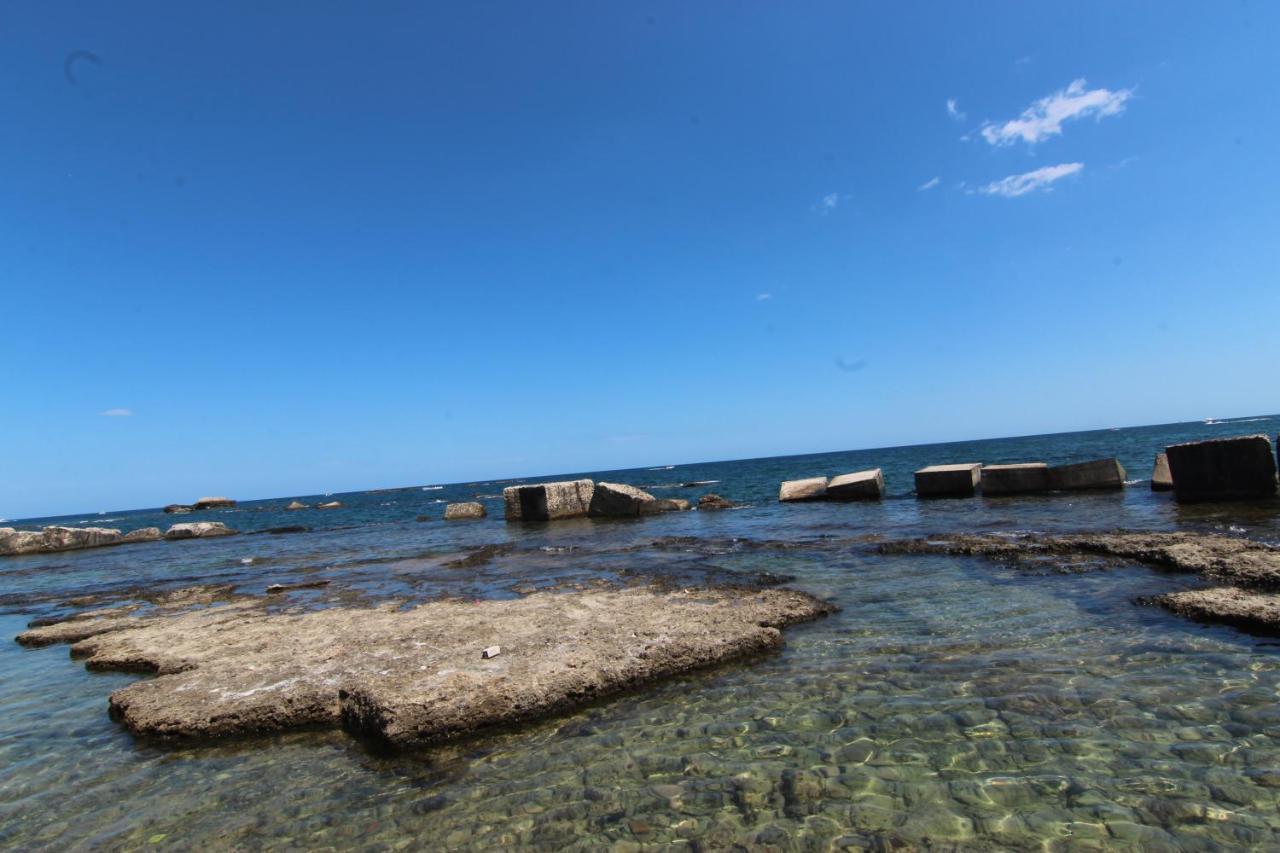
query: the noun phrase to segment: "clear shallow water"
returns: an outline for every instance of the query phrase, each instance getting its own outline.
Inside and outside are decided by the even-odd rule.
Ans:
[[[12,637],[32,618],[64,612],[71,597],[225,581],[253,593],[269,584],[323,578],[362,597],[504,596],[604,577],[626,581],[656,575],[714,583],[778,573],[842,606],[839,615],[787,630],[787,648],[778,655],[677,680],[565,716],[458,745],[395,757],[373,755],[340,733],[301,733],[223,744],[175,748],[135,741],[107,719],[106,695],[135,676],[86,673],[60,646],[36,651],[0,643],[0,845],[11,847],[456,847],[683,844],[820,849],[838,845],[1194,849],[1280,843],[1280,645],[1231,630],[1197,625],[1131,602],[1136,598],[1195,584],[1194,579],[1136,568],[1075,575],[1031,574],[972,558],[874,556],[862,540],[958,530],[1231,529],[1280,543],[1280,503],[1182,508],[1147,489],[1152,454],[1174,440],[1280,429],[1277,419],[1210,426],[1199,424],[610,473],[596,477],[650,485],[716,479],[708,488],[656,490],[689,498],[708,490],[754,505],[721,513],[686,513],[626,522],[575,521],[536,527],[506,526],[493,498],[488,521],[443,524],[437,501],[500,493],[502,483],[338,496],[342,511],[283,513],[288,497],[180,519],[214,518],[246,531],[287,524],[312,525],[310,533],[132,546],[0,561],[0,630]],[[1118,454],[1137,483],[1122,494],[918,502],[909,497],[911,469],[934,461],[1067,461]],[[777,505],[778,480],[874,466],[884,466],[891,498],[878,505]],[[124,529],[178,520],[153,513],[110,513]],[[493,543],[505,546],[459,567],[447,563]]]

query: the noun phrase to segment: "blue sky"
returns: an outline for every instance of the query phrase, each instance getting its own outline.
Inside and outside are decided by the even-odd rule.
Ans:
[[[1280,338],[1280,170],[1273,155],[1280,132],[1280,5],[1267,3],[680,3],[79,4],[23,2],[7,5],[0,91],[0,286],[7,317],[0,345],[7,395],[0,417],[0,517],[125,508],[220,494],[255,497],[1046,432],[1276,411]]]

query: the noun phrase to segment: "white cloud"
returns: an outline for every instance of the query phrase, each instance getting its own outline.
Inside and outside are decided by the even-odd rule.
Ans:
[[[755,301],[760,302],[766,301],[772,298],[772,294],[767,292],[763,292],[755,295]]]
[[[957,99],[952,98],[946,100],[946,109],[949,116],[953,119],[961,122],[967,118],[967,114],[959,109]]]
[[[842,198],[839,193],[833,192],[823,196],[814,208],[825,215],[835,210],[841,202]]]
[[[1062,123],[1070,120],[1093,116],[1099,119],[1121,113],[1134,92],[1131,88],[1113,91],[1103,88],[1087,90],[1085,79],[1076,79],[1064,89],[1036,101],[1017,118],[1000,124],[988,122],[981,129],[982,136],[990,145],[1002,146],[1012,144],[1019,140],[1032,144],[1062,133]]]
[[[1044,167],[1030,172],[1006,177],[978,188],[979,193],[1014,198],[1037,190],[1048,189],[1056,181],[1079,172],[1084,168],[1084,164],[1076,162]]]
[[[100,413],[101,416],[110,417],[129,417],[134,414],[132,410],[125,408],[111,408]]]
[[[940,177],[935,177],[926,182],[918,187],[918,191],[928,191],[940,185]]]

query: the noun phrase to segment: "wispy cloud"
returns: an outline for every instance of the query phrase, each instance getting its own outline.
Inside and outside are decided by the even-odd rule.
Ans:
[[[967,118],[967,114],[959,109],[957,99],[952,98],[946,100],[946,109],[949,116],[956,121],[963,121]]]
[[[837,192],[825,194],[813,208],[824,215],[830,213],[839,207],[842,200],[841,194]]]
[[[132,410],[125,408],[111,408],[100,413],[101,416],[110,417],[130,417],[134,414]]]
[[[766,301],[772,298],[772,293],[766,292],[760,292],[755,297],[755,301],[760,302]]]
[[[990,195],[995,195],[1010,198],[1021,196],[1034,191],[1050,189],[1052,184],[1061,179],[1079,172],[1084,168],[1084,164],[1076,162],[1045,167],[1022,174],[1012,175],[977,188],[979,193]]]
[[[987,122],[980,130],[982,136],[990,145],[1001,146],[1010,145],[1020,140],[1032,145],[1062,132],[1063,122],[1093,116],[1098,119],[1120,114],[1133,94],[1132,88],[1113,91],[1103,88],[1088,90],[1084,79],[1078,79],[1071,82],[1066,88],[1036,101],[1017,118],[1001,123]]]
[[[935,177],[924,183],[916,189],[921,192],[930,190],[940,185],[940,177]]]

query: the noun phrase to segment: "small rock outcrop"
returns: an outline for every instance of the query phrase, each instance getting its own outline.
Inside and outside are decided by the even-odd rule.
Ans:
[[[503,491],[505,517],[507,521],[518,521],[535,522],[584,517],[588,514],[595,488],[594,481],[584,479],[572,481],[563,481],[506,487]]]
[[[1170,445],[1166,450],[1176,500],[1182,502],[1231,501],[1271,497],[1277,493],[1277,475],[1276,460],[1269,436],[1261,434],[1250,435]]]
[[[1048,467],[1046,463],[1040,462],[984,465],[981,471],[981,488],[984,496],[996,496],[1030,494],[1046,492],[1049,488]]]
[[[314,507],[318,510],[329,510],[342,508],[343,504],[339,501],[331,501],[319,503]]]
[[[163,538],[163,534],[159,527],[147,527],[133,530],[125,534],[121,539],[122,543],[157,541]]]
[[[447,504],[444,513],[443,520],[461,520],[482,519],[487,516],[487,511],[484,505],[478,502],[459,502]]]
[[[1158,452],[1155,457],[1150,484],[1152,491],[1172,491],[1174,487],[1173,481],[1169,466],[1167,454],[1163,452]]]
[[[712,510],[729,509],[737,506],[737,504],[716,494],[707,494],[699,497],[697,508],[700,510]]]
[[[196,538],[204,538],[231,535],[235,535],[238,531],[229,528],[222,522],[194,522],[171,525],[164,535],[165,540],[178,540]]]
[[[1060,491],[1102,490],[1112,490],[1123,489],[1126,472],[1118,459],[1113,458],[1052,466],[1048,470],[1048,483],[1050,489]]]
[[[295,511],[309,509],[308,505],[296,500],[292,500],[284,509],[288,511]]]
[[[219,496],[217,497],[202,497],[192,504],[193,510],[202,510],[218,508],[231,508],[236,506],[237,501],[224,497]]]
[[[187,514],[192,512],[194,508],[190,505],[176,504],[170,504],[163,507],[163,512],[167,514]]]
[[[881,500],[884,493],[884,482],[882,469],[877,468],[833,477],[827,485],[826,496],[828,500],[838,501]]]
[[[689,510],[693,507],[688,500],[680,499],[656,498],[652,501],[641,504],[640,515],[651,515],[672,512],[680,512]]]
[[[914,472],[916,495],[921,498],[944,497],[971,497],[975,495],[981,476],[982,466],[978,463],[959,463],[927,466]]]
[[[347,608],[269,612],[258,599],[163,616],[138,617],[128,613],[65,622],[24,632],[22,643],[36,645],[80,637],[71,650],[89,669],[155,673],[156,677],[131,684],[110,694],[109,712],[131,732],[162,738],[206,738],[268,732],[306,726],[338,727],[395,748],[442,741],[559,712],[663,678],[776,649],[782,645],[781,627],[830,614],[835,608],[807,594],[785,589],[712,588],[669,590],[634,588],[566,593],[543,592],[512,600],[436,601],[413,607]],[[502,653],[482,658],[484,650],[496,647]]]
[[[778,501],[785,502],[821,501],[826,498],[828,480],[825,476],[783,482],[780,487]]]

